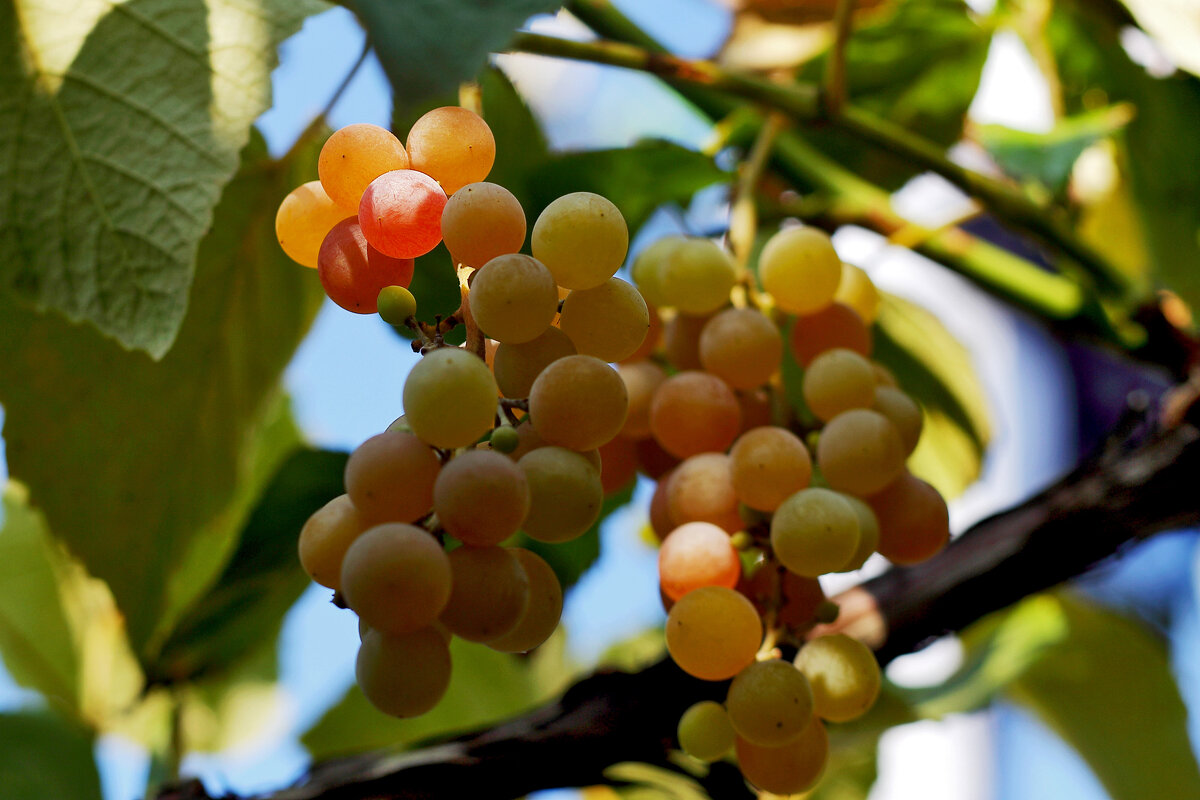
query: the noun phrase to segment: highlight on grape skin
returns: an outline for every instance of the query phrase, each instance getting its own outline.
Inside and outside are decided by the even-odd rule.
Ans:
[[[441,241],[441,218],[446,202],[446,194],[431,177],[415,170],[405,169],[387,172],[372,181],[363,193],[358,209],[359,222],[367,241],[379,251],[395,258],[416,258],[434,249]]]

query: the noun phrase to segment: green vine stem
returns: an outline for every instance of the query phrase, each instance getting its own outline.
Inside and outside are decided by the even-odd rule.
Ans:
[[[855,0],[838,0],[834,15],[835,36],[826,68],[824,102],[827,113],[836,114],[842,109],[847,96],[846,73],[846,49],[851,32]]]

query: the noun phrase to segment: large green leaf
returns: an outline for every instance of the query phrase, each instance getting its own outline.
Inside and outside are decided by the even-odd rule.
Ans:
[[[270,73],[277,62],[275,47],[298,28],[305,16],[325,6],[315,0],[85,0],[69,3],[5,0],[0,5],[0,169],[0,278],[38,306],[53,308],[75,321],[88,321],[123,344],[161,358],[172,345],[184,319],[200,241],[210,227],[222,188],[235,172],[253,120],[270,106]]]
[[[228,556],[248,511],[280,461],[295,447],[298,438],[279,390],[279,377],[315,314],[322,293],[313,273],[294,265],[277,247],[271,223],[277,202],[301,177],[269,160],[259,138],[245,151],[243,172],[230,183],[215,214],[213,232],[202,241],[189,311],[173,351],[157,363],[143,353],[127,351],[88,327],[69,324],[56,315],[40,315],[0,293],[0,400],[5,406],[4,434],[10,473],[29,487],[31,500],[46,516],[51,530],[82,560],[91,574],[108,582],[126,618],[131,641],[139,654],[153,651],[180,612],[215,578]]]
[[[93,743],[91,735],[83,729],[75,727],[61,718],[47,713],[0,714],[0,789],[0,800],[30,800],[34,798],[62,798],[72,800],[101,800],[102,796],[99,776],[93,756]]]

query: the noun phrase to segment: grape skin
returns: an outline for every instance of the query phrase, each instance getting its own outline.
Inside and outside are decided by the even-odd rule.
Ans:
[[[438,542],[427,531],[408,524],[388,523],[371,528],[359,536],[347,550],[341,572],[342,591],[346,602],[371,628],[393,635],[409,633],[432,623],[443,609],[451,593],[451,564]]]
[[[448,558],[453,578],[450,596],[438,620],[453,633],[468,641],[487,643],[512,631],[528,609],[530,598],[530,581],[520,562],[508,549],[496,546],[486,547],[463,546],[451,551]]]
[[[488,646],[497,651],[515,653],[533,650],[547,640],[557,627],[561,614],[563,602],[563,590],[555,573],[546,561],[531,551],[521,548],[510,548],[509,552],[518,560],[528,577],[530,589],[530,601],[526,612],[510,632],[489,642]]]
[[[468,109],[455,106],[446,106],[433,109],[422,116],[411,127],[405,143],[413,169],[423,172],[438,182],[446,195],[451,195],[467,184],[483,181],[491,170],[495,157],[495,140],[490,128],[481,117]]]
[[[356,679],[365,696],[379,710],[396,717],[412,717],[421,715],[432,709],[444,695],[449,684],[451,672],[451,658],[446,638],[431,626],[396,636],[388,636],[372,628],[364,633],[356,661]]]
[[[347,493],[358,509],[365,523],[371,525],[383,522],[413,522],[430,511],[433,504],[433,490],[441,468],[438,458],[428,446],[415,435],[396,431],[386,431],[363,442],[351,455],[346,464],[344,477]]]
[[[651,435],[650,420],[650,407],[653,396],[658,387],[666,380],[666,373],[661,367],[651,361],[638,361],[618,365],[617,370],[625,385],[628,398],[628,406],[626,419],[620,432],[620,436],[633,439],[640,439]]]
[[[692,315],[704,315],[715,311],[728,303],[730,291],[737,281],[737,269],[730,255],[715,243],[707,239],[688,239],[669,251],[661,265],[658,275],[663,304],[677,308],[680,312]]]
[[[598,358],[585,355],[574,355],[558,359],[545,368],[531,386],[529,398],[529,414],[535,430],[548,442],[575,450],[592,450],[615,437],[624,426],[628,405],[628,398],[624,383],[616,371]]]
[[[677,735],[681,749],[689,755],[702,761],[711,762],[720,759],[733,748],[736,736],[725,708],[719,703],[710,700],[696,703],[686,710],[678,722]]]
[[[298,549],[301,565],[314,581],[336,591],[341,589],[341,567],[347,549],[366,527],[349,497],[344,494],[336,497],[316,512],[306,521],[299,536]]]
[[[765,384],[779,368],[783,355],[783,340],[778,328],[758,310],[730,308],[715,314],[702,329],[699,341],[699,357],[704,369],[719,377],[735,389],[752,389]]]
[[[498,391],[493,376],[482,359],[460,348],[444,347],[429,351],[410,371],[402,391],[406,421],[415,434],[431,445],[442,448],[463,447],[473,443],[493,427]]]
[[[741,570],[741,563],[736,550],[732,547],[728,534],[720,528],[707,522],[689,522],[674,529],[662,543],[658,558],[658,565],[661,589],[669,598],[677,600],[689,592],[702,586],[721,586],[732,588],[737,584]]]
[[[285,197],[278,208],[275,220],[276,236],[280,246],[289,257],[305,267],[317,268],[320,247],[328,232],[333,226],[353,213],[335,203],[328,195],[319,181],[310,181],[295,188]]]
[[[538,448],[523,455],[517,463],[525,473],[531,496],[530,510],[521,528],[534,539],[550,543],[564,542],[582,535],[599,518],[603,497],[603,491],[598,471],[583,455],[560,447],[547,446]]]
[[[736,749],[739,768],[749,782],[760,789],[774,794],[789,795],[806,791],[816,785],[824,771],[828,758],[828,738],[822,721],[814,719],[794,741],[780,747],[759,747],[741,737],[737,738]]]
[[[813,705],[817,716],[833,722],[848,722],[865,714],[874,703],[879,693],[882,681],[880,669],[873,653],[861,642],[843,634],[819,636],[805,644],[795,658],[795,665],[807,678],[812,687]]]
[[[550,269],[558,285],[571,290],[593,288],[611,278],[624,262],[629,240],[626,223],[616,206],[609,200],[597,194],[586,192],[576,192],[557,198],[546,207],[535,222],[531,237],[532,254]]]
[[[860,538],[857,515],[843,497],[832,491],[820,488],[809,488],[796,493],[783,502],[775,513],[771,523],[771,544],[777,558],[789,571],[807,577],[814,577],[841,569],[856,552]]]
[[[441,217],[447,198],[440,186],[424,173],[409,169],[401,169],[384,173],[370,183],[362,195],[358,208],[359,223],[368,242],[382,253],[397,258],[416,258],[434,249],[441,240]]]
[[[817,447],[817,463],[823,476],[832,488],[861,496],[870,495],[881,490],[899,476],[904,468],[903,443],[895,426],[883,415],[869,409],[852,409],[836,416],[822,430]]]
[[[758,268],[759,278],[764,290],[772,295],[778,307],[786,312],[796,314],[810,314],[823,308],[832,302],[841,277],[841,262],[827,234],[820,230],[809,226],[796,226],[781,230],[768,240],[759,257]]]
[[[819,419],[826,422],[844,411],[854,408],[869,408],[875,400],[875,374],[867,359],[847,349],[836,348],[827,351],[816,357],[807,368],[803,377],[802,390],[806,404]]]
[[[764,511],[773,511],[792,494],[808,486],[812,473],[811,458],[803,442],[789,430],[774,426],[765,426],[752,429],[742,434],[735,442],[730,451],[730,466],[734,488],[739,500],[752,508]]]
[[[792,327],[789,339],[795,361],[806,368],[818,355],[835,348],[847,349],[866,357],[872,353],[872,333],[855,310],[839,302],[834,302],[825,308],[811,314],[797,317]]]
[[[529,488],[523,472],[514,462],[500,453],[478,450],[463,453],[451,460],[440,473],[432,489],[433,508],[446,532],[468,545],[479,546],[495,545],[517,531],[529,510],[530,504]]]
[[[916,449],[923,427],[923,415],[920,407],[910,396],[896,388],[888,386],[876,386],[872,408],[891,420],[900,434],[905,454],[909,455]]]
[[[479,268],[497,256],[519,252],[524,241],[526,230],[526,220],[523,209],[514,195],[503,187],[493,183],[480,182],[467,184],[450,196],[442,213],[441,228],[445,244],[455,262]]]
[[[762,625],[755,607],[743,596],[730,588],[715,586],[704,586],[691,591],[675,602],[669,613],[666,625],[666,640],[668,651],[678,666],[690,675],[705,680],[724,680],[732,677],[753,661],[763,636]]]
[[[629,357],[641,346],[649,329],[649,309],[641,294],[630,284],[617,278],[611,278],[598,286],[590,289],[572,291],[564,301],[559,326],[569,337],[581,354],[591,355],[607,362],[617,362]]]
[[[686,237],[676,235],[662,238],[651,244],[639,253],[631,267],[631,277],[648,303],[655,306],[664,306],[669,305],[663,295],[660,276],[664,262],[676,248],[687,241]]]
[[[512,398],[528,397],[534,381],[546,367],[560,358],[577,354],[577,350],[569,337],[556,327],[548,327],[543,333],[529,341],[516,344],[502,343],[496,349],[492,367],[499,387],[504,396]]]
[[[867,325],[873,324],[877,316],[880,303],[880,293],[865,271],[859,267],[843,262],[840,280],[835,295],[835,300],[853,309]]]
[[[650,422],[653,435],[666,451],[681,458],[709,451],[723,452],[730,446],[740,432],[741,410],[733,391],[717,377],[699,371],[687,371],[671,376],[658,387],[651,404]]]
[[[731,723],[739,736],[756,745],[764,747],[779,747],[798,738],[813,717],[813,694],[805,675],[790,662],[774,659],[752,663],[735,676],[729,688],[726,703]]]
[[[718,526],[729,534],[743,529],[744,524],[737,510],[738,500],[733,482],[729,457],[723,453],[709,452],[689,457],[674,470],[668,490],[667,500],[670,517],[676,525],[699,521],[706,522]]]
[[[946,503],[935,488],[905,472],[902,476],[879,492],[868,497],[867,501],[876,514],[880,526],[879,552],[894,563],[904,565],[918,563],[931,557],[941,550],[949,540],[949,523]]]
[[[548,269],[536,259],[520,254],[500,255],[488,262],[472,276],[469,297],[470,310],[480,328],[490,337],[502,343],[519,344],[536,338],[550,327],[558,308],[558,290]]]
[[[386,172],[410,168],[410,161],[404,146],[392,132],[373,124],[358,123],[345,126],[331,134],[322,147],[318,159],[318,171],[320,182],[334,202],[350,212],[357,210],[362,193],[373,180]]]

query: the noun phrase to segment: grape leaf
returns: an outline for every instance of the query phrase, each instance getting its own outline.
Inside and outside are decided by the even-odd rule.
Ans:
[[[138,0],[120,3],[97,0],[50,4],[29,0],[0,3],[0,114],[0,280],[40,307],[55,309],[74,321],[88,321],[123,345],[161,358],[172,345],[185,317],[200,241],[209,229],[222,188],[233,175],[253,120],[270,105],[270,72],[277,63],[276,46],[299,27],[305,16],[325,6],[315,0]]]
[[[93,756],[93,741],[90,733],[47,711],[0,715],[0,794],[0,800],[29,800],[33,798],[69,798],[73,800],[101,800],[102,796],[99,774]]]

